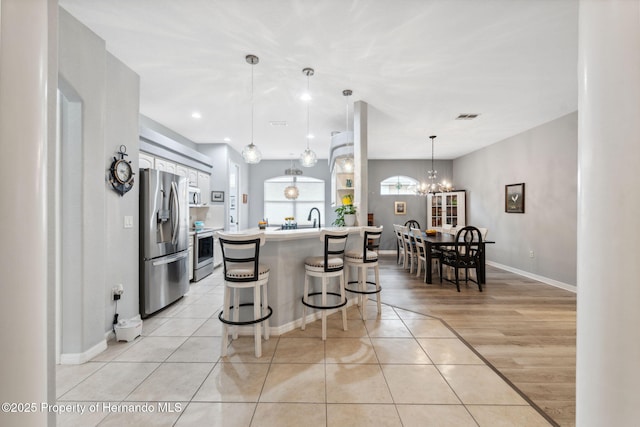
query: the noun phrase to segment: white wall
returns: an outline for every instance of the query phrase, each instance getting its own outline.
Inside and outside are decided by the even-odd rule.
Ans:
[[[111,161],[121,144],[126,145],[135,170],[137,170],[139,77],[107,52],[104,41],[61,8],[59,18],[59,65],[60,89],[79,108],[76,126],[72,126],[75,137],[69,140],[62,130],[62,255],[62,355],[82,355],[104,344],[105,333],[110,330],[115,303],[111,299],[111,290],[116,283],[122,283],[126,292],[118,307],[122,319],[138,314],[138,183],[122,198],[112,190],[106,178]],[[134,228],[123,229],[123,215],[134,216]]]
[[[417,220],[422,228],[427,228],[427,198],[415,195],[380,195],[380,181],[398,175],[408,176],[421,181],[425,180],[431,167],[431,160],[368,160],[368,210],[374,214],[374,225],[382,225],[384,229],[379,247],[384,250],[396,250],[396,240],[393,229],[393,224],[402,224],[411,219]],[[433,165],[438,172],[438,181],[444,180],[455,183],[457,188],[463,189],[453,180],[452,171],[452,162],[448,160],[436,160]],[[395,215],[394,201],[404,201],[407,205],[406,215]]]
[[[497,242],[487,248],[487,259],[491,261],[571,285],[576,285],[577,181],[577,111],[452,161],[455,187],[467,189],[467,224],[489,229],[488,239]],[[510,214],[504,212],[504,185],[525,182],[525,214]],[[530,251],[534,251],[534,258],[530,258]]]

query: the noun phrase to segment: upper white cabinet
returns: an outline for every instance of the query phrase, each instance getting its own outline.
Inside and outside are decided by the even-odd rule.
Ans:
[[[187,171],[187,175],[189,183],[189,187],[190,186],[198,187],[198,171],[194,169],[189,168]]]
[[[154,161],[155,169],[162,171],[164,171],[176,174],[176,170],[177,164],[168,160],[160,158],[155,158],[155,163]]]
[[[180,176],[183,176],[188,178],[188,172],[189,168],[184,165],[180,164],[177,164],[176,167],[176,174]]]
[[[198,171],[197,173],[198,179],[198,188],[200,188],[201,192],[202,204],[209,204],[211,200],[210,199],[210,174]]]
[[[205,172],[190,168],[182,164],[171,161],[163,158],[155,157],[152,155],[141,151],[139,154],[139,168],[150,168],[170,172],[187,178],[189,186],[200,188],[202,197],[203,204],[209,204],[210,200],[210,174]]]
[[[428,205],[428,221],[427,228],[434,229],[438,229],[447,224],[453,227],[464,227],[466,224],[466,195],[465,191],[455,191],[432,194],[427,195]]]
[[[147,153],[141,152],[139,154],[139,169],[143,169],[145,168],[152,169],[154,168],[154,164],[155,158]]]

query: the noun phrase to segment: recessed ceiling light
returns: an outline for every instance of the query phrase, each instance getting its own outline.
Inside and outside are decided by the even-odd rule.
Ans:
[[[272,126],[286,126],[289,124],[285,121],[271,121],[268,123]]]
[[[226,142],[230,142],[231,140],[231,138],[227,137],[225,137],[224,140]]]
[[[300,95],[300,99],[303,101],[307,101],[307,102],[312,100],[312,97],[310,93],[309,92],[305,92]]]
[[[308,134],[307,137],[309,139],[313,139],[314,137],[314,135],[312,134]]]
[[[458,120],[472,120],[478,117],[480,115],[476,113],[471,113],[473,114],[461,114],[455,119]]]
[[[191,115],[192,118],[197,119],[201,119],[202,117],[201,113],[197,111],[194,111]]]

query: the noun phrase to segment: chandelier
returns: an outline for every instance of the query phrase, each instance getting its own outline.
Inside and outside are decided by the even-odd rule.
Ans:
[[[251,139],[249,144],[243,148],[242,152],[242,156],[245,162],[249,164],[256,164],[260,162],[262,158],[262,154],[254,144],[253,140],[254,138],[254,95],[253,72],[253,66],[259,62],[259,58],[254,55],[246,55],[246,62],[252,65],[251,72]]]
[[[434,141],[437,136],[433,135],[429,137],[431,140],[431,170],[428,171],[428,178],[429,182],[421,182],[416,188],[416,194],[421,196],[425,196],[429,194],[434,194],[437,192],[446,192],[454,190],[452,184],[447,182],[448,181],[437,182],[437,170],[435,170],[434,161]]]
[[[304,167],[310,167],[314,166],[317,162],[317,156],[315,152],[309,148],[309,141],[312,137],[309,130],[310,114],[309,112],[310,108],[309,81],[309,77],[314,75],[314,70],[311,68],[305,68],[301,71],[307,76],[307,96],[305,99],[307,102],[307,147],[302,154],[300,158],[301,164]]]
[[[292,184],[288,186],[284,190],[284,194],[286,199],[291,200],[296,200],[299,196],[299,190],[296,185],[296,176],[302,175],[302,170],[295,167],[292,159],[291,167],[285,170],[285,175],[292,176]]]

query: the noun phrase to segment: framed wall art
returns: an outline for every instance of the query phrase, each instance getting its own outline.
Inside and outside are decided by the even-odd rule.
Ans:
[[[395,201],[394,204],[394,211],[395,215],[406,215],[406,202],[399,201]]]
[[[517,184],[505,185],[505,213],[525,213],[525,183],[519,183]]]
[[[214,202],[224,202],[224,191],[212,191],[211,194],[211,201]]]

